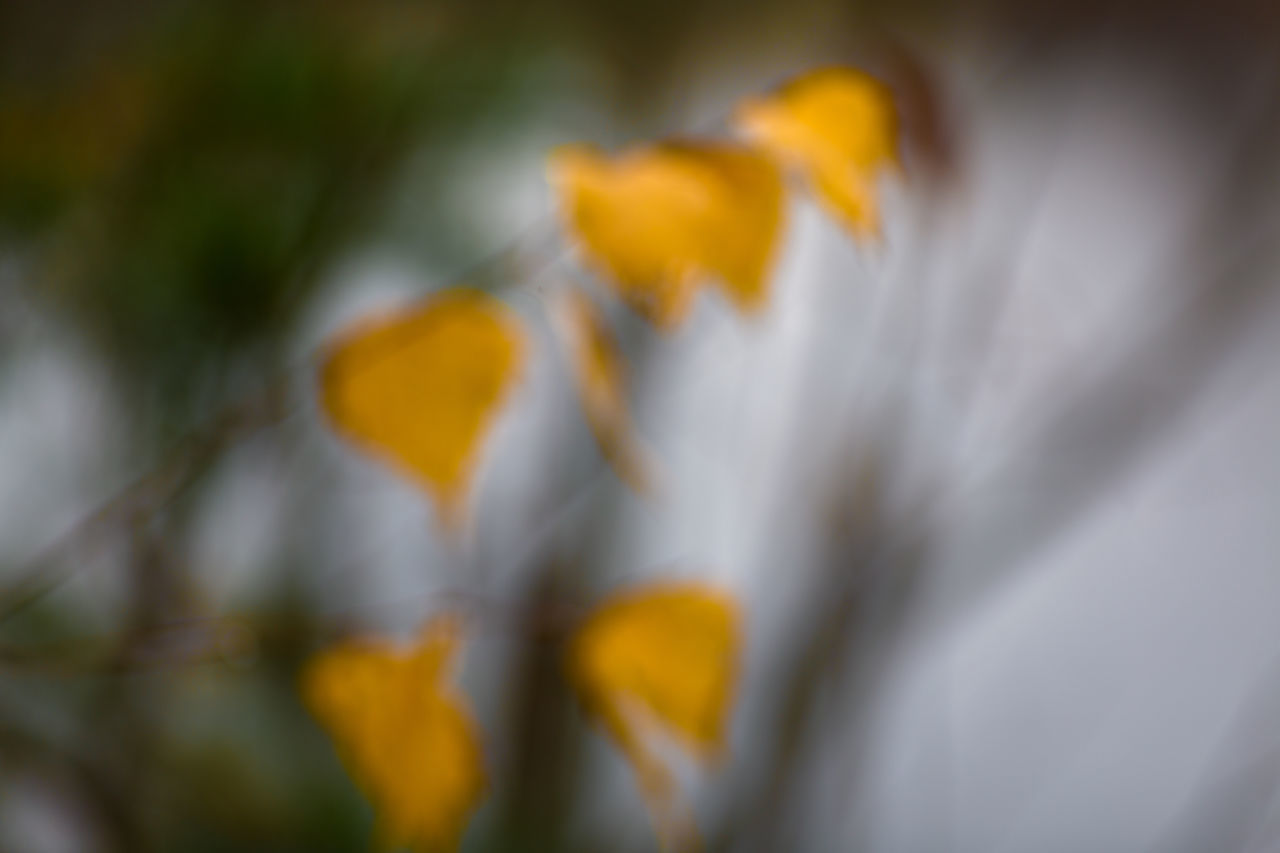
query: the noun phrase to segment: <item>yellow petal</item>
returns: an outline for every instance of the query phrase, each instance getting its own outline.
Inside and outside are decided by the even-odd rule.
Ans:
[[[604,319],[590,299],[577,290],[564,292],[554,306],[554,320],[565,346],[573,372],[577,392],[586,418],[606,458],[620,477],[638,492],[648,491],[650,481],[643,450],[635,435],[627,401],[625,365],[622,355]]]
[[[897,163],[898,137],[898,118],[891,92],[886,86],[863,72],[846,68],[825,68],[800,76],[765,98],[747,100],[739,110],[736,122],[750,137],[789,167],[803,173],[818,197],[856,237],[876,234],[880,224],[875,182],[881,172]]]
[[[755,311],[768,300],[768,276],[783,221],[784,189],[779,172],[766,156],[738,145],[710,142],[668,142],[629,150],[612,159],[588,146],[571,146],[560,149],[551,157],[550,172],[564,219],[587,261],[609,280],[622,298],[662,328],[674,327],[687,315],[697,288],[709,280],[721,285],[739,310]]]
[[[339,432],[410,472],[435,495],[446,523],[456,525],[463,515],[473,470],[491,422],[520,374],[525,348],[523,329],[495,299],[476,291],[458,287],[436,295],[419,307],[363,325],[337,344],[329,354],[322,372],[323,404]]]
[[[448,684],[448,669],[458,643],[459,623],[448,616],[428,623],[415,646],[405,649],[374,642],[350,642],[323,653],[311,661],[303,674],[302,693],[310,710],[331,734],[347,766],[376,807],[382,841],[393,847],[409,846],[418,851],[455,851],[469,816],[487,788],[476,727],[465,705]]]

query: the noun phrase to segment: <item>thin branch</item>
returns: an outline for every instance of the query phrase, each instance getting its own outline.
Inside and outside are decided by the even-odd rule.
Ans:
[[[203,428],[190,435],[173,449],[159,465],[107,499],[48,546],[19,573],[19,578],[0,594],[0,621],[15,615],[71,578],[88,563],[88,552],[121,524],[148,520],[176,497],[228,447],[283,418],[282,387],[277,384],[264,393],[228,407]]]

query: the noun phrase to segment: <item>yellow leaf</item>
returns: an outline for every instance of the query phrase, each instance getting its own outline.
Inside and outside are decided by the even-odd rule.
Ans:
[[[666,848],[676,850],[697,849],[697,830],[691,816],[675,795],[673,779],[653,749],[644,727],[650,723],[659,723],[699,757],[714,758],[722,751],[741,641],[738,610],[735,601],[725,593],[694,583],[666,583],[646,586],[612,598],[595,610],[577,631],[568,649],[569,675],[588,713],[595,717],[615,741],[632,766]]]
[[[323,653],[311,661],[303,673],[302,690],[307,706],[333,737],[348,768],[376,806],[382,842],[392,847],[409,846],[418,851],[455,851],[468,818],[487,788],[476,727],[465,705],[448,683],[448,670],[458,643],[459,622],[448,616],[427,623],[414,647],[403,649],[376,642],[350,642]]]
[[[565,222],[585,257],[617,290],[621,297],[661,328],[677,326],[689,312],[697,288],[707,280],[720,284],[738,309],[751,313],[766,304],[768,293],[768,275],[783,221],[784,189],[779,172],[767,157],[743,146],[713,142],[669,142],[629,150],[612,159],[588,146],[567,146],[551,157],[550,172]]]
[[[409,471],[435,495],[445,522],[455,527],[463,517],[472,474],[480,449],[495,416],[521,372],[525,348],[523,329],[494,298],[465,288],[454,288],[436,295],[418,307],[359,327],[331,350],[322,370],[323,404],[339,432]]]
[[[553,318],[563,340],[573,372],[577,392],[586,418],[606,458],[620,477],[638,492],[647,491],[650,483],[644,451],[636,439],[627,401],[625,367],[622,355],[604,319],[590,299],[577,290],[566,291],[554,305]]]
[[[882,171],[898,162],[898,118],[891,92],[886,86],[863,72],[847,68],[825,68],[800,76],[769,96],[749,100],[740,107],[736,121],[739,127],[787,166],[802,173],[818,197],[856,237],[877,235],[880,223],[875,181]]]
[[[636,710],[644,713],[670,730],[698,755],[713,756],[721,750],[736,674],[740,638],[737,606],[729,595],[699,584],[654,584],[618,596],[604,603],[586,620],[571,643],[569,665],[571,676],[586,706],[619,743],[642,775],[654,766],[637,728]]]

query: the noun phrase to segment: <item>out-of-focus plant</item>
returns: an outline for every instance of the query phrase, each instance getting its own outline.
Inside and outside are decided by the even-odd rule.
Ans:
[[[624,301],[661,329],[681,322],[705,281],[723,285],[732,302],[747,311],[760,311],[767,301],[769,268],[782,225],[783,180],[771,157],[800,158],[825,201],[859,234],[876,227],[875,182],[883,165],[896,159],[898,122],[883,87],[859,71],[826,69],[792,83],[772,100],[747,106],[749,120],[776,145],[762,150],[716,142],[668,142],[609,161],[595,151],[571,148],[554,154],[552,174],[571,235]],[[464,289],[434,295],[403,313],[359,327],[337,345],[322,368],[323,402],[337,429],[426,484],[451,529],[460,526],[471,470],[489,426],[519,373],[524,334],[494,299]],[[693,849],[699,837],[673,790],[673,780],[649,745],[648,725],[658,721],[699,753],[713,755],[721,748],[741,645],[737,603],[726,594],[700,585],[650,587],[610,599],[584,621],[569,646],[567,669],[587,712],[597,718],[630,762],[662,838],[669,849]],[[388,836],[426,850],[452,848],[476,799],[483,772],[470,725],[455,707],[430,698],[441,664],[429,638],[422,649],[406,656],[354,651],[327,651],[315,664],[306,689],[318,714],[351,755],[351,765],[386,818]],[[579,293],[569,290],[558,307],[585,414],[621,477],[639,485],[624,409],[621,358],[602,320]]]
[[[642,500],[665,501],[663,459],[644,444],[633,415],[644,345],[659,351],[687,333],[698,300],[724,301],[745,324],[769,310],[793,189],[809,194],[861,252],[885,233],[884,179],[909,166],[913,190],[938,188],[960,171],[939,85],[905,48],[888,50],[885,82],[856,68],[824,67],[742,101],[715,131],[619,148],[584,143],[554,149],[546,168],[562,231],[540,240],[536,251],[575,263],[536,283],[512,247],[463,281],[341,330],[311,359],[296,358],[296,327],[346,252],[387,235],[388,208],[423,159],[526,83],[519,33],[591,4],[574,0],[539,5],[325,1],[315,4],[219,2],[146,5],[86,41],[73,61],[5,36],[12,9],[0,6],[0,243],[28,298],[56,307],[121,394],[130,441],[175,448],[0,591],[0,758],[58,770],[95,810],[90,819],[117,850],[363,849],[370,842],[429,850],[599,849],[576,837],[579,728],[599,727],[668,849],[788,849],[787,831],[804,809],[815,754],[830,749],[817,717],[839,715],[858,756],[865,711],[913,612],[948,499],[949,473],[910,461],[913,353],[898,353],[901,385],[831,452],[816,541],[793,649],[780,649],[769,724],[749,772],[711,777],[724,808],[697,816],[675,762],[716,769],[736,707],[749,696],[740,676],[751,630],[743,601],[701,576],[624,583],[584,556],[608,534],[608,501],[599,501],[577,542],[553,530],[503,579],[468,535],[483,512],[473,482],[511,404],[528,391],[545,309],[585,423],[614,474]],[[238,441],[298,410],[292,380],[318,364],[319,405],[336,435],[426,491],[455,574],[409,643],[366,629],[355,610],[313,612],[302,549],[278,555],[283,572],[269,610],[246,614],[212,605],[173,552],[188,535],[193,486]],[[1237,233],[1266,187],[1268,158],[1244,145],[1206,219],[1230,262],[1189,284],[1192,319],[1160,327],[1130,361],[1050,414],[1042,446],[1071,449],[1072,475],[1016,507],[985,568],[997,578],[1085,503],[1188,398],[1193,381],[1148,388],[1153,362],[1199,376],[1265,290]],[[612,6],[593,32],[616,77],[601,86],[612,98],[633,97],[682,48],[662,24],[693,6],[717,33],[757,4],[658,2],[638,11]],[[86,541],[120,549],[127,588],[118,623],[102,633],[42,603],[59,582],[88,564]],[[414,238],[445,268],[475,256],[479,247],[436,199],[413,190]],[[460,665],[491,626],[514,648],[495,721]],[[912,236],[900,287],[882,286],[885,335],[929,321],[911,300],[930,257],[927,233]],[[965,303],[981,348],[995,335],[1008,293]],[[554,521],[581,496],[560,487],[557,457],[542,496]],[[94,33],[95,4],[67,2],[66,32]],[[295,431],[269,437],[294,465]],[[1157,403],[1133,418],[1132,398]],[[877,334],[857,343],[878,356]],[[1247,136],[1265,149],[1273,132]],[[564,429],[565,445],[588,434]]]

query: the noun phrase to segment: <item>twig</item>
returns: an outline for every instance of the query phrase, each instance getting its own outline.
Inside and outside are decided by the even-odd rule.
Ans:
[[[281,404],[282,388],[278,383],[263,394],[230,406],[217,416],[204,428],[194,433],[178,444],[159,465],[107,499],[88,515],[82,518],[30,562],[17,581],[0,594],[0,621],[11,617],[68,580],[87,564],[85,552],[121,523],[148,519],[167,504],[189,484],[226,448],[264,427],[277,422],[283,417],[285,407]]]

